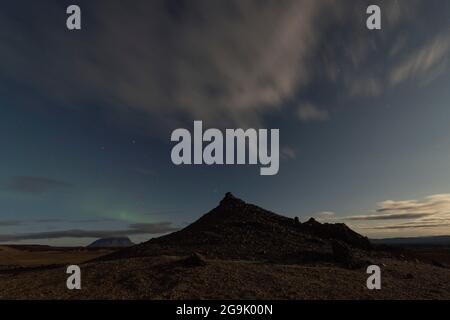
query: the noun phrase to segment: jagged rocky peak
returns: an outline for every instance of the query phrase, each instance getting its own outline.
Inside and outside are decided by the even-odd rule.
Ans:
[[[304,225],[312,227],[319,226],[322,224],[312,217],[309,220],[304,223]]]
[[[220,206],[232,206],[241,205],[245,205],[245,202],[242,200],[234,196],[231,192],[227,192],[222,200],[221,199]]]

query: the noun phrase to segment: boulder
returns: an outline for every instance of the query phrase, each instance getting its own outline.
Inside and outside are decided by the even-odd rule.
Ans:
[[[201,254],[197,253],[194,252],[192,255],[187,258],[183,260],[183,265],[189,267],[198,267],[207,265],[207,261],[206,260]]]

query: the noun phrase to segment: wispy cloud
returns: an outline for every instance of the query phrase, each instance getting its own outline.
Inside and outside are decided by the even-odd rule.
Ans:
[[[407,222],[392,224],[387,224],[372,226],[365,226],[361,228],[379,230],[400,229],[435,228],[441,228],[450,225],[450,194],[437,194],[426,197],[424,200],[388,200],[381,202],[375,214],[359,215],[346,217],[342,218],[349,221],[373,221],[406,220]]]
[[[390,74],[389,79],[391,84],[395,85],[408,79],[420,79],[430,81],[432,76],[439,74],[439,72],[445,69],[445,67],[448,63],[450,48],[450,33],[442,34],[435,37],[429,42],[423,45],[418,49],[411,52],[409,56],[402,62],[393,68]]]
[[[22,221],[14,220],[3,220],[5,221],[0,221],[0,227],[9,226],[14,226],[21,225],[22,223]]]
[[[56,223],[66,221],[62,219],[51,218],[47,218],[49,219],[39,219],[32,222],[39,223]]]
[[[449,227],[450,223],[446,223],[442,224],[442,223],[438,225],[434,224],[414,224],[410,225],[406,224],[391,225],[383,226],[368,227],[364,227],[361,229],[381,230],[394,230],[413,229],[434,228],[441,227],[439,228],[445,227]]]
[[[25,240],[59,239],[60,238],[104,238],[118,236],[126,236],[148,234],[162,234],[178,230],[174,226],[173,228],[172,223],[166,222],[162,222],[160,223],[143,223],[130,225],[128,229],[118,230],[80,230],[76,229],[70,230],[54,231],[18,234],[4,235],[0,235],[0,242],[9,242]]]
[[[14,80],[35,88],[60,104],[74,106],[85,104],[79,102],[89,96],[97,97],[111,111],[148,118],[157,117],[157,124],[162,125],[188,117],[224,124],[229,123],[258,122],[263,111],[278,109],[285,102],[294,97],[299,87],[309,82],[312,74],[307,61],[319,39],[317,24],[320,13],[331,1],[194,1],[190,1],[180,10],[162,0],[149,1],[135,0],[132,5],[112,2],[99,6],[92,2],[84,5],[95,20],[95,27],[89,28],[89,34],[82,37],[70,36],[63,29],[51,25],[53,15],[61,15],[57,10],[45,10],[45,15],[31,15],[23,18],[31,25],[21,25],[4,13],[0,14],[0,39],[6,39],[0,43],[0,59],[9,62],[2,71]],[[35,39],[45,39],[45,51],[38,44],[34,50],[29,49],[30,44],[36,44]],[[11,37],[6,30],[15,30],[15,36]]]
[[[316,213],[313,215],[316,217],[318,221],[323,222],[327,222],[332,223],[330,222],[335,222],[337,218],[336,215],[336,213],[331,211],[324,211]]]
[[[315,214],[316,216],[323,217],[333,217],[335,216],[335,212],[327,211],[322,211],[324,212],[319,212]]]
[[[390,220],[409,219],[413,219],[425,217],[430,215],[431,214],[421,213],[401,213],[397,214],[384,214],[378,215],[374,214],[370,215],[361,215],[349,217],[346,218],[346,220],[354,221],[367,220]]]
[[[377,96],[381,94],[385,88],[381,79],[376,78],[372,76],[365,76],[367,77],[353,78],[348,82],[348,94],[352,97],[366,96],[367,97]]]
[[[320,108],[315,105],[311,103],[305,103],[300,105],[297,109],[297,115],[299,119],[303,122],[324,121],[329,120],[330,117],[328,111],[320,109]]]
[[[134,0],[133,5],[112,1],[100,5],[90,0],[82,5],[96,23],[75,34],[68,34],[66,30],[53,25],[54,21],[60,21],[60,10],[56,7],[41,9],[45,14],[35,14],[36,10],[4,10],[0,14],[0,60],[8,61],[0,72],[12,82],[28,87],[59,106],[83,108],[93,102],[103,106],[108,118],[139,128],[179,127],[182,122],[201,119],[210,125],[221,126],[235,125],[244,126],[261,124],[267,114],[280,111],[304,99],[303,94],[311,86],[333,88],[329,95],[342,95],[346,99],[378,96],[391,87],[409,80],[427,81],[444,69],[449,53],[449,38],[447,29],[438,30],[423,28],[414,41],[405,35],[405,29],[415,32],[414,26],[420,25],[421,13],[428,4],[416,0],[383,2],[383,27],[389,31],[369,34],[364,26],[365,10],[370,1],[346,2],[328,0],[208,1],[195,0],[187,2],[154,1]],[[317,108],[318,103],[311,97],[312,103],[295,108],[300,121],[323,121],[330,118],[331,106]],[[24,17],[19,22],[14,17],[14,12]],[[379,58],[386,56],[391,51],[390,59]],[[14,29],[14,37],[9,33]]]
[[[297,158],[297,151],[295,148],[288,146],[283,146],[280,150],[280,157],[285,160],[293,160]]]

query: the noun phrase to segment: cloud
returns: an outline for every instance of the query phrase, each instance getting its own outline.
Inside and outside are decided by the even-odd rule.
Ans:
[[[47,219],[40,219],[33,221],[36,223],[54,223],[61,222],[65,221],[62,219],[51,218]]]
[[[73,186],[69,183],[62,181],[44,177],[24,176],[15,176],[10,178],[6,185],[7,190],[19,193],[34,194],[38,195],[46,193],[50,191],[71,187]]]
[[[136,118],[143,114],[147,120],[157,116],[159,124],[173,124],[186,118],[222,123],[258,123],[263,112],[280,108],[281,104],[294,97],[298,89],[311,80],[311,72],[307,61],[319,39],[318,28],[320,13],[330,1],[243,1],[239,0],[221,1],[169,1],[161,0],[149,1],[137,0],[131,5],[115,1],[101,4],[85,2],[80,6],[96,20],[77,34],[52,25],[52,21],[60,21],[60,11],[53,8],[45,9],[46,15],[30,15],[17,8],[30,25],[24,26],[4,13],[0,14],[0,40],[0,60],[9,62],[2,70],[5,75],[22,84],[32,87],[60,104],[74,107],[86,105],[86,97],[96,97],[111,111]],[[6,30],[15,30],[13,38]]]
[[[154,234],[160,234],[178,230],[178,229],[172,226],[172,223],[167,222],[164,222],[160,223],[141,223],[131,224],[130,227],[131,229],[137,231],[135,232]]]
[[[429,42],[414,51],[401,63],[394,68],[391,72],[389,78],[391,84],[395,85],[407,79],[415,79],[420,78],[428,81],[442,70],[445,70],[445,66],[447,65],[450,51],[450,34],[442,34],[435,37]]]
[[[370,227],[366,227],[362,229],[384,230],[393,230],[412,229],[432,228],[441,227],[449,227],[450,223],[445,223],[447,224],[442,224],[438,225],[434,224],[425,224],[405,225],[401,225],[403,224],[397,225],[382,226]]]
[[[407,213],[415,213],[420,212],[428,214],[436,214],[446,212],[450,212],[450,194],[437,194],[428,196],[423,201],[415,200],[400,200],[402,201],[389,200],[379,203],[379,208],[376,210],[379,212],[406,214]]]
[[[321,121],[325,121],[329,119],[329,115],[328,111],[319,109],[318,107],[310,103],[306,103],[301,105],[297,108],[297,115],[299,119],[303,122]]]
[[[280,156],[282,159],[289,160],[293,160],[297,158],[297,151],[295,148],[287,146],[285,146],[281,148],[280,152]]]
[[[423,201],[415,200],[387,200],[378,204],[379,207],[376,214],[345,217],[343,219],[351,221],[403,220],[408,220],[407,222],[398,224],[392,224],[362,227],[365,229],[373,229],[377,230],[388,229],[404,229],[427,228],[441,228],[450,225],[450,194],[437,194],[426,197]]]
[[[101,223],[119,221],[119,220],[112,218],[87,218],[85,219],[81,219],[69,221],[67,222],[82,223]]]
[[[425,217],[431,214],[421,213],[400,213],[398,214],[393,214],[371,215],[361,215],[357,216],[347,217],[346,220],[354,221],[365,220],[388,220],[409,219],[413,219]]]
[[[353,78],[348,84],[348,93],[351,97],[366,96],[377,96],[381,94],[385,88],[381,80],[371,76],[363,78]]]
[[[22,223],[22,221],[12,220],[3,220],[5,221],[0,221],[0,227],[7,226],[14,226],[21,225]]]
[[[322,212],[316,213],[316,216],[325,217],[333,217],[335,216],[335,212],[328,211],[324,211]]]
[[[331,211],[323,211],[321,212],[315,213],[314,216],[316,216],[318,221],[323,222],[327,222],[331,223],[336,221],[336,213]]]
[[[388,42],[383,44],[361,34],[356,36],[357,40],[348,47],[349,57],[343,58],[341,64],[346,62],[347,68],[340,72],[340,77],[334,74],[332,69],[337,67],[331,63],[328,67],[330,76],[336,82],[342,82],[348,97],[378,97],[387,90],[409,81],[415,82],[419,84],[426,84],[435,79],[447,69],[450,55],[450,32],[447,30],[436,35],[432,34],[424,41],[418,41],[419,45],[403,35],[397,37],[393,36]],[[377,59],[372,56],[373,52],[380,52],[389,50],[388,60]]]
[[[79,230],[75,229],[71,230],[54,231],[31,233],[4,235],[0,235],[0,242],[8,242],[26,240],[58,239],[59,238],[103,238],[119,236],[126,236],[146,234],[162,234],[178,230],[168,222],[162,222],[160,223],[143,223],[130,225],[128,229],[120,230]]]
[[[70,32],[54,24],[61,21],[61,7],[27,3],[28,10],[23,10],[23,5],[12,5],[0,13],[0,61],[7,61],[0,72],[11,83],[18,84],[61,107],[86,108],[94,104],[103,106],[106,119],[147,130],[178,127],[188,121],[200,119],[212,126],[259,126],[268,114],[279,111],[301,99],[309,87],[331,87],[346,98],[380,95],[388,85],[395,85],[412,78],[429,76],[440,70],[448,52],[448,39],[445,34],[426,43],[405,37],[405,29],[429,39],[436,29],[414,29],[427,16],[421,14],[427,4],[412,0],[387,2],[382,4],[384,28],[389,30],[370,34],[365,27],[365,10],[370,1],[346,2],[327,0],[247,0],[209,1],[203,0],[181,1],[155,0],[151,1],[135,0],[132,4],[116,1],[101,3],[80,0],[80,5],[85,13],[84,28],[78,32]],[[301,121],[322,121],[328,119],[330,111],[307,105],[299,108],[298,115]],[[396,52],[392,59],[383,59],[387,52]],[[404,36],[403,46],[397,46],[399,35]],[[420,49],[413,53],[414,45]]]
[[[339,20],[347,23],[336,24],[334,29],[329,31],[330,35],[320,53],[321,63],[318,73],[324,75],[341,93],[337,96],[351,102],[351,98],[368,97],[378,97],[404,83],[427,84],[447,70],[450,53],[449,43],[450,37],[448,17],[428,4],[418,1],[401,1],[380,2],[383,15],[382,30],[379,34],[372,33],[356,24],[362,23],[360,13],[361,7],[368,4],[361,1],[352,8],[342,6],[342,11],[338,11]],[[443,19],[447,22],[430,25],[427,20],[430,12],[437,21]],[[448,4],[445,4],[445,10],[449,10]]]

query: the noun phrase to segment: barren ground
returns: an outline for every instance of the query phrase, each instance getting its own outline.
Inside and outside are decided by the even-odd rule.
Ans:
[[[67,276],[63,267],[39,270],[21,269],[4,270],[0,272],[0,299],[7,299],[450,299],[450,269],[440,268],[427,264],[386,259],[382,261],[382,291],[369,291],[366,287],[367,276],[364,269],[350,270],[329,265],[288,265],[259,262],[214,260],[207,260],[206,266],[189,266],[184,263],[184,257],[159,256],[158,257],[136,258],[82,264],[82,290],[68,291],[65,284]]]

